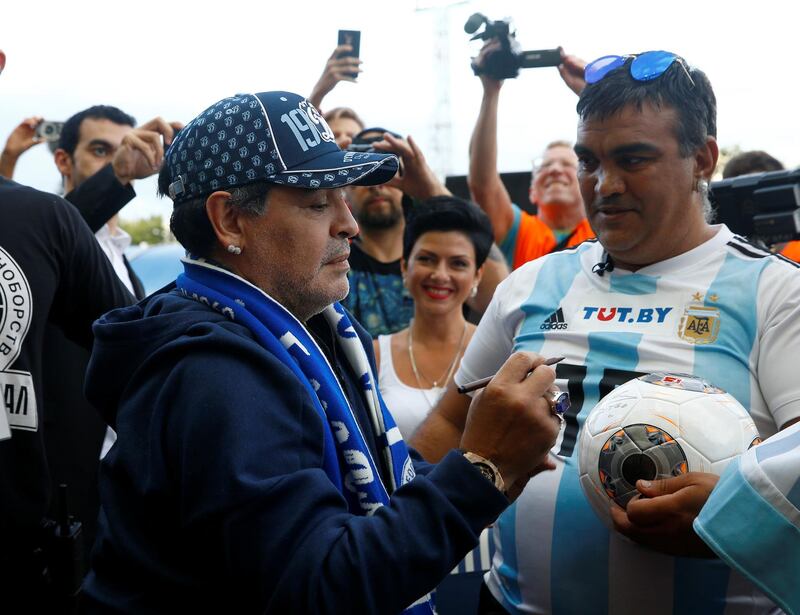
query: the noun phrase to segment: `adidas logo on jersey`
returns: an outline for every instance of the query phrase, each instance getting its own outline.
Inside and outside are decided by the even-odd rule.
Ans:
[[[565,321],[562,309],[560,307],[555,311],[540,325],[540,330],[565,330],[569,327]]]

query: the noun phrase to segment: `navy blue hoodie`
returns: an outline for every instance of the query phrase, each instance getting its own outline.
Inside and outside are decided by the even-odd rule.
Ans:
[[[322,470],[323,425],[304,387],[281,362],[260,346],[246,328],[175,291],[159,293],[137,305],[109,313],[95,324],[95,345],[87,376],[87,395],[117,430],[119,438],[101,466],[100,486],[102,507],[91,571],[84,586],[89,612],[160,613],[207,611],[246,613],[397,613],[431,590],[477,542],[479,533],[509,502],[460,455],[452,451],[437,467],[426,464],[414,454],[418,476],[392,494],[390,503],[370,517],[350,515],[343,497]],[[327,351],[365,432],[372,433],[353,373],[328,345]],[[330,334],[323,318],[311,318],[308,326],[325,347]],[[372,347],[366,331],[355,325],[373,364]],[[374,438],[366,437],[376,460]]]

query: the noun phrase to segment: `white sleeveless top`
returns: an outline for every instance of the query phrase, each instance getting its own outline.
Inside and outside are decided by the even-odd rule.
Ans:
[[[426,417],[445,391],[445,387],[437,387],[424,390],[407,385],[400,381],[397,375],[393,364],[391,348],[391,335],[380,335],[378,338],[380,354],[380,365],[378,377],[380,392],[403,437],[407,441],[416,429]]]
[[[380,335],[378,339],[380,352],[379,387],[381,394],[403,437],[407,441],[431,410],[445,392],[446,387],[437,387],[425,390],[409,386],[400,381],[393,366],[391,347],[391,335]],[[489,570],[494,552],[494,545],[491,539],[491,527],[481,531],[479,543],[450,573],[454,574],[479,572]]]

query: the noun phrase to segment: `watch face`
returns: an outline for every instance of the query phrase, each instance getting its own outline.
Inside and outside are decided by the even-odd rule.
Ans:
[[[505,486],[502,477],[496,467],[488,460],[472,452],[462,452],[466,460],[470,462],[482,475],[500,491],[504,492]]]
[[[495,473],[488,465],[481,463],[474,463],[473,465],[478,469],[489,482],[496,486],[496,480]]]

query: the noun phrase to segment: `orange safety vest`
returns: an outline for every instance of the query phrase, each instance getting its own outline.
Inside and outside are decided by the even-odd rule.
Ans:
[[[550,228],[536,216],[522,211],[517,235],[512,270],[517,268],[529,261],[550,253],[558,244],[556,237]],[[565,247],[569,248],[577,245],[588,239],[594,238],[595,235],[587,219],[584,218],[581,222],[573,231]]]
[[[788,242],[785,246],[781,251],[780,254],[787,258],[800,263],[800,241],[796,240]]]

